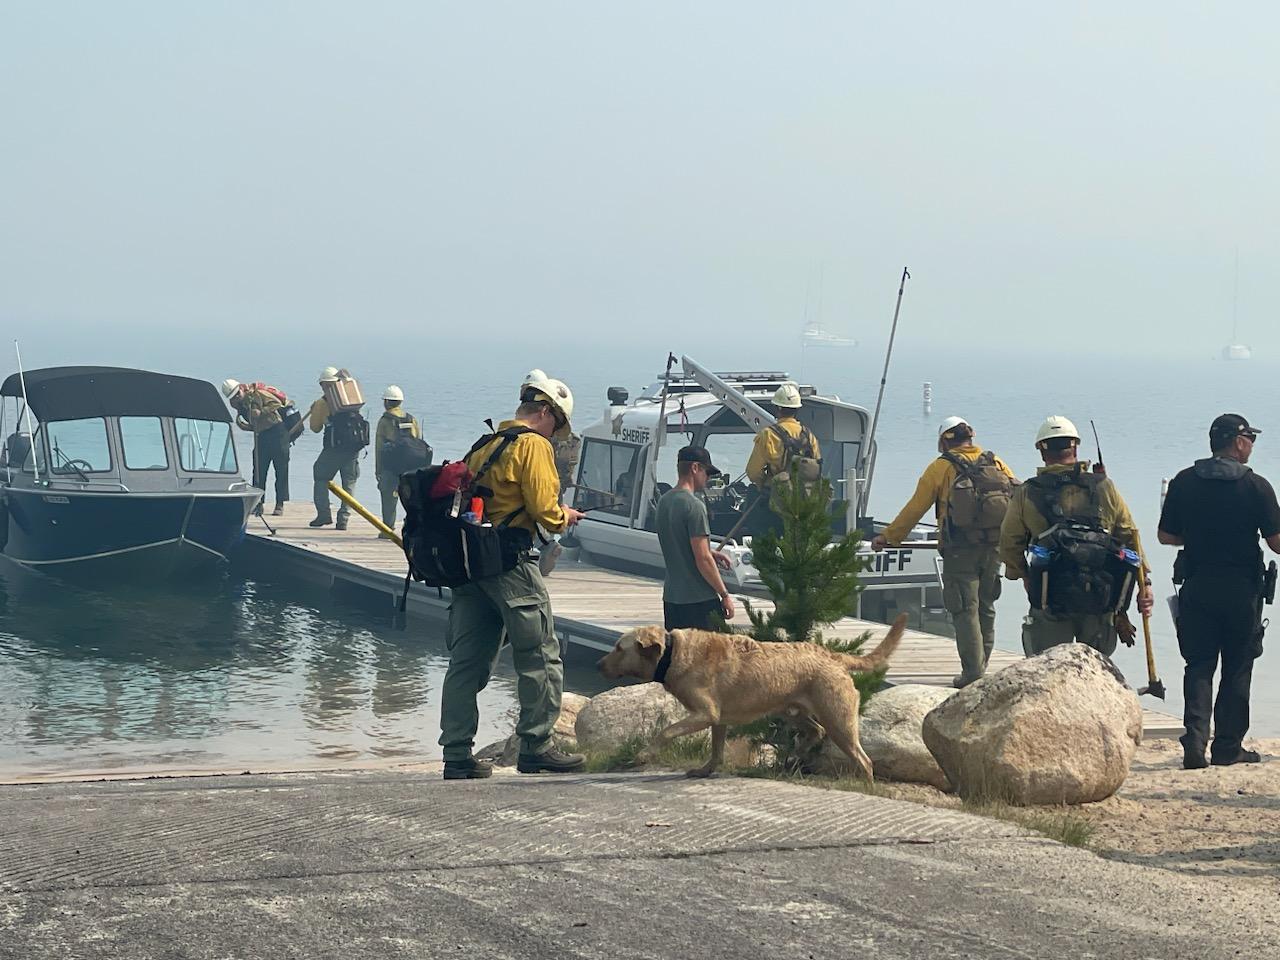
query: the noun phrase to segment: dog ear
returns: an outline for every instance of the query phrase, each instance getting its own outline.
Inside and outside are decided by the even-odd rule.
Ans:
[[[642,654],[647,654],[653,651],[660,651],[665,647],[666,637],[664,629],[657,626],[650,626],[637,629],[635,633],[635,644],[638,651]]]

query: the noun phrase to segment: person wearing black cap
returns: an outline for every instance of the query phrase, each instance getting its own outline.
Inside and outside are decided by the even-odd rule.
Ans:
[[[1213,765],[1260,762],[1260,754],[1241,745],[1249,726],[1249,700],[1253,662],[1262,653],[1263,557],[1258,541],[1260,534],[1273,552],[1280,553],[1280,507],[1271,484],[1246,466],[1260,431],[1238,414],[1225,414],[1213,420],[1209,436],[1212,455],[1183,470],[1170,482],[1159,522],[1159,542],[1182,547],[1182,580],[1176,623],[1180,651],[1186,663],[1184,678],[1184,768],[1203,769],[1212,711],[1215,735],[1209,753]],[[1220,658],[1222,670],[1216,704],[1213,698],[1213,677]]]
[[[706,448],[686,445],[677,454],[678,483],[660,498],[657,509],[656,525],[665,567],[663,597],[665,629],[683,628],[714,629],[717,614],[728,621],[735,615],[734,603],[723,583],[718,566],[728,566],[729,561],[723,554],[711,551],[708,512],[700,494],[706,487],[709,478],[721,475],[721,471],[714,466]]]

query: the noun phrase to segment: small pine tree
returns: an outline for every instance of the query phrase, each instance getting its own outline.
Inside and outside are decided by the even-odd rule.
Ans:
[[[764,642],[815,642],[842,653],[859,654],[870,634],[850,639],[824,638],[822,629],[849,614],[862,587],[858,575],[869,568],[868,558],[858,555],[862,532],[853,530],[832,542],[831,483],[821,477],[809,492],[800,484],[774,484],[770,506],[783,522],[782,533],[768,532],[752,538],[754,563],[774,602],[771,610],[756,609],[746,600],[752,638]],[[804,769],[814,760],[821,744],[812,744],[791,722],[773,718],[752,731],[755,739],[773,746],[780,764],[789,769]],[[854,676],[863,704],[881,684],[884,670]]]

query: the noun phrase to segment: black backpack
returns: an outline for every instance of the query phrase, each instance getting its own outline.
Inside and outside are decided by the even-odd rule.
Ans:
[[[518,437],[532,430],[526,426],[517,426],[482,436],[461,461],[432,466],[401,475],[397,493],[406,513],[401,534],[409,569],[405,584],[405,597],[411,578],[430,586],[453,588],[513,569],[532,549],[532,534],[524,528],[514,528],[509,525],[525,508],[519,508],[495,524],[487,515],[482,525],[465,519],[473,497],[489,498],[493,492],[479,482]],[[471,475],[465,461],[496,438],[501,438],[479,469]]]
[[[1033,541],[1029,554],[1027,588],[1031,605],[1060,617],[1116,613],[1128,607],[1136,582],[1138,556],[1124,547],[1101,523],[1101,508],[1098,491],[1106,478],[1077,469],[1070,473],[1042,473],[1026,481],[1028,499],[1050,526]],[[1063,493],[1070,487],[1082,488],[1086,495],[1084,506],[1075,510],[1067,510],[1063,502]]]
[[[355,409],[331,414],[324,429],[323,440],[323,447],[347,451],[355,453],[370,444],[370,428],[368,420]]]
[[[391,441],[383,441],[380,451],[380,460],[382,472],[400,475],[429,467],[433,458],[433,450],[427,442],[411,435],[409,430],[397,429],[395,438]],[[412,417],[408,414],[396,418],[398,425],[412,422]]]

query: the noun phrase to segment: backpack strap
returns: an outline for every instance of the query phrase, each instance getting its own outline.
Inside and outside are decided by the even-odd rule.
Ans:
[[[813,435],[802,423],[799,437],[794,437],[775,422],[768,427],[782,442],[788,461],[792,458],[799,456],[814,458]]]
[[[1097,490],[1104,477],[1084,472],[1078,464],[1071,473],[1052,473],[1038,474],[1026,480],[1027,495],[1033,505],[1050,526],[1062,521],[1075,521],[1101,525],[1101,507]],[[1086,510],[1068,514],[1061,507],[1062,492],[1069,486],[1080,487],[1087,492],[1089,501]]]
[[[493,441],[495,437],[501,438],[495,449],[486,459],[480,468],[473,475],[473,483],[478,482],[481,477],[491,469],[506,450],[517,438],[527,433],[536,432],[528,426],[520,425],[481,437],[473,446],[464,459],[468,459],[477,452]],[[496,525],[500,529],[506,528],[525,508],[523,504]]]

